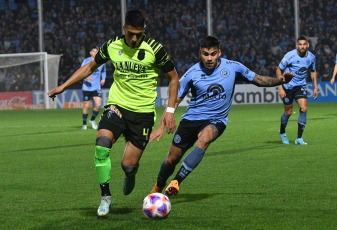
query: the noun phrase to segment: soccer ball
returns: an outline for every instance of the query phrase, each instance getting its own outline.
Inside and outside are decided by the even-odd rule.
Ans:
[[[152,219],[164,218],[168,216],[170,212],[171,208],[171,204],[170,201],[167,196],[161,193],[152,193],[145,197],[143,201],[143,205],[142,209],[144,214],[147,218]]]

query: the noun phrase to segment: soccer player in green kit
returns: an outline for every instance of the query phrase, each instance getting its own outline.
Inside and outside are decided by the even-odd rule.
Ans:
[[[86,65],[77,70],[65,83],[49,91],[48,94],[52,99],[73,84],[84,79],[91,74],[101,65],[111,60],[115,68],[114,77],[114,82],[110,89],[106,109],[103,114],[99,123],[95,149],[95,164],[101,191],[101,202],[97,212],[98,216],[106,216],[112,204],[111,194],[109,188],[111,165],[109,154],[112,146],[123,133],[125,140],[125,146],[121,166],[125,173],[123,185],[123,192],[126,196],[131,193],[135,185],[135,175],[138,169],[138,163],[147,144],[154,124],[155,114],[155,107],[157,79],[161,69],[170,81],[168,106],[163,114],[163,118],[166,128],[166,133],[173,133],[176,128],[176,124],[174,116],[174,107],[179,85],[179,79],[173,63],[170,59],[162,45],[153,39],[149,38],[144,35],[145,27],[145,18],[139,10],[131,10],[126,13],[125,22],[123,28],[125,35],[117,36],[103,44],[94,59]]]

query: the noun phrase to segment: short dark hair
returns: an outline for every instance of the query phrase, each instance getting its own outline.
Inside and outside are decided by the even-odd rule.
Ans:
[[[95,49],[99,50],[98,46],[93,45],[93,46],[90,47],[90,51],[94,49]]]
[[[308,39],[305,35],[301,35],[297,38],[297,42],[301,41],[299,40],[304,40],[308,42]]]
[[[131,10],[127,12],[125,18],[125,24],[130,26],[137,27],[144,27],[145,23],[145,19],[141,11],[137,10]]]
[[[209,49],[215,47],[219,49],[220,49],[220,43],[218,39],[216,37],[212,36],[208,36],[203,38],[200,40],[200,50],[201,48],[205,48]]]

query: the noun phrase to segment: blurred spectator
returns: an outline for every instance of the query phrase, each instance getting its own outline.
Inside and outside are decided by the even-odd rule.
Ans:
[[[285,53],[295,48],[293,4],[292,0],[265,1],[261,0],[248,1],[242,0],[232,0],[228,1],[212,0],[212,24],[214,33],[220,40],[224,57],[244,63],[256,72],[269,72],[269,76],[275,76],[274,66]],[[60,65],[59,83],[63,82],[72,75],[74,70],[79,67],[92,44],[100,45],[117,34],[121,34],[121,11],[120,0],[81,1],[67,0],[57,1],[43,0],[43,24],[45,47],[45,51],[52,54],[62,54]],[[126,0],[128,9],[139,8],[143,11],[147,21],[154,26],[146,29],[146,35],[166,44],[167,52],[175,63],[179,76],[196,60],[199,48],[199,39],[207,35],[207,0],[188,0],[184,1],[174,0],[164,0],[160,1],[150,0]],[[323,70],[326,62],[333,67],[337,48],[337,33],[334,26],[337,25],[337,3],[333,0],[324,0],[320,1],[307,1],[301,2],[300,13],[300,33],[310,37],[310,50],[315,54],[317,69]],[[8,1],[0,0],[0,53],[39,52],[38,35],[38,17],[36,0],[25,0]],[[33,83],[39,75],[38,67],[28,77]],[[9,85],[18,86],[17,79],[6,75],[6,82],[10,79]],[[158,81],[158,85],[168,85],[163,74]],[[107,67],[107,76],[113,76],[112,68]],[[81,88],[80,84],[72,86]]]

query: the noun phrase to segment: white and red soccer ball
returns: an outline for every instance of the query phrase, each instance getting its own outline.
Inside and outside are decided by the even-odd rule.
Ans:
[[[145,197],[143,201],[143,207],[142,209],[144,214],[147,218],[152,219],[164,218],[168,216],[170,212],[171,208],[171,204],[169,198],[165,195],[161,193],[152,193]]]

